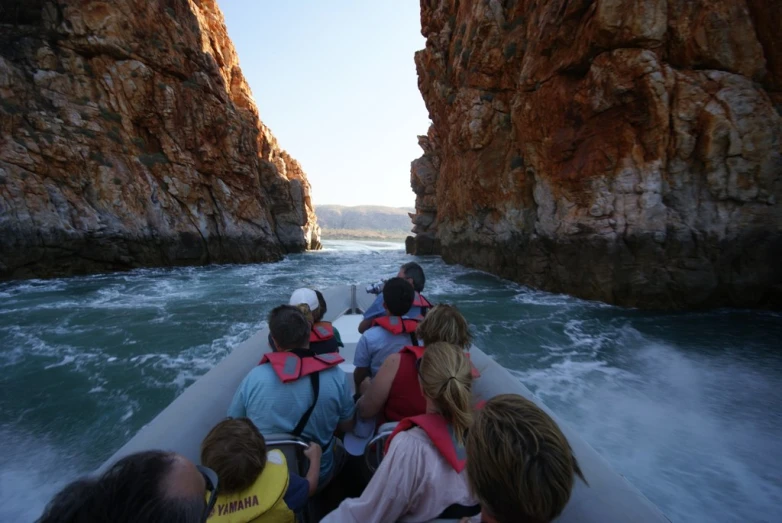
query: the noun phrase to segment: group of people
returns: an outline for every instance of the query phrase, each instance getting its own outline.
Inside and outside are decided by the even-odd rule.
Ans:
[[[346,499],[320,521],[329,522],[427,521],[437,518],[500,523],[520,521],[549,522],[562,513],[580,470],[569,444],[556,423],[532,402],[518,395],[500,395],[478,404],[472,396],[473,381],[480,376],[468,357],[471,338],[466,320],[453,305],[433,305],[421,295],[425,284],[424,272],[417,263],[406,263],[385,285],[358,328],[362,335],[355,348],[353,385],[341,367],[339,331],[323,319],[327,307],[320,292],[305,288],[294,291],[289,304],[276,307],[269,313],[270,351],[239,385],[227,412],[228,418],[214,427],[202,442],[199,466],[178,455],[155,450],[124,457],[100,477],[80,479],[66,487],[51,501],[39,522],[166,522],[197,523],[292,522],[312,497],[325,489],[340,472],[349,457],[339,436],[352,432],[357,419],[364,423],[399,422],[385,443],[385,455],[360,497]],[[309,470],[303,478],[290,472],[283,452],[267,449],[263,434],[289,433],[308,441]]]

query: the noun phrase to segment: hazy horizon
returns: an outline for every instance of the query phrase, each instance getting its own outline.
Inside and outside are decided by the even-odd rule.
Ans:
[[[253,92],[262,121],[270,128],[284,149],[300,162],[312,186],[312,200],[315,205],[376,205],[392,207],[413,207],[415,196],[410,187],[410,162],[422,154],[416,135],[425,134],[429,125],[428,114],[417,86],[414,52],[424,47],[425,40],[420,33],[419,2],[341,0],[337,2],[264,3],[247,0],[218,0],[225,17],[228,32],[236,48],[243,72]]]

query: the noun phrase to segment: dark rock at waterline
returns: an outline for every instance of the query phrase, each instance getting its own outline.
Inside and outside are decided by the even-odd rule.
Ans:
[[[299,164],[278,146],[276,139],[261,121],[215,0],[166,6],[162,3],[121,0],[114,2],[11,2],[0,11],[0,278],[67,275],[146,266],[269,261],[279,260],[284,253],[320,248],[319,231],[310,198],[310,186]]]
[[[782,2],[673,0],[642,3],[629,0],[584,6],[565,2],[481,2],[465,5],[440,0],[422,3],[422,32],[427,38],[426,48],[416,54],[420,89],[433,123],[427,135],[418,138],[425,154],[411,165],[411,185],[417,196],[414,233],[438,238],[445,260],[474,266],[535,287],[623,305],[671,309],[717,306],[776,306],[782,277],[782,119],[774,106],[782,99],[782,47],[777,45]]]

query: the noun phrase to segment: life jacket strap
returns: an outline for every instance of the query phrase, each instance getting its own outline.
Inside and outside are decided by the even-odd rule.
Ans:
[[[311,405],[302,416],[293,430],[292,434],[297,437],[300,437],[313,412],[319,397],[319,372],[315,372],[309,375],[314,397]],[[315,356],[314,352],[308,349],[296,349],[291,351],[299,357]]]

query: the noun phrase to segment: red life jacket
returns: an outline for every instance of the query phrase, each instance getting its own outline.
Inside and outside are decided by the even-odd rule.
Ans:
[[[392,382],[383,412],[383,421],[400,421],[406,418],[424,414],[426,410],[426,401],[421,391],[418,379],[418,373],[415,362],[423,355],[425,348],[420,346],[405,346],[399,353],[399,366]]]
[[[429,309],[433,307],[433,306],[424,296],[417,292],[416,291],[414,300],[412,306],[419,307],[423,309]]]
[[[284,383],[295,381],[305,376],[319,372],[335,366],[345,361],[338,353],[330,353],[301,357],[291,352],[272,352],[264,355],[260,364],[271,363],[274,370],[280,380]]]
[[[328,322],[320,322],[313,324],[310,335],[310,343],[315,343],[328,340],[334,338],[334,330],[332,324]]]
[[[465,448],[457,443],[452,428],[443,416],[436,414],[424,414],[410,418],[406,418],[401,421],[386,441],[384,452],[387,453],[391,442],[398,433],[417,426],[424,430],[441,455],[451,466],[457,473],[461,473],[465,466],[466,458],[466,453]]]
[[[395,335],[405,333],[414,334],[420,320],[403,318],[398,316],[383,316],[372,320],[372,326],[379,326]]]
[[[415,356],[416,360],[420,359],[424,353],[425,347],[421,346],[405,346],[399,353],[404,353],[406,352],[411,353]],[[477,368],[470,361],[472,378],[475,379],[481,377],[481,375]],[[464,353],[468,360],[471,360],[469,351]]]

